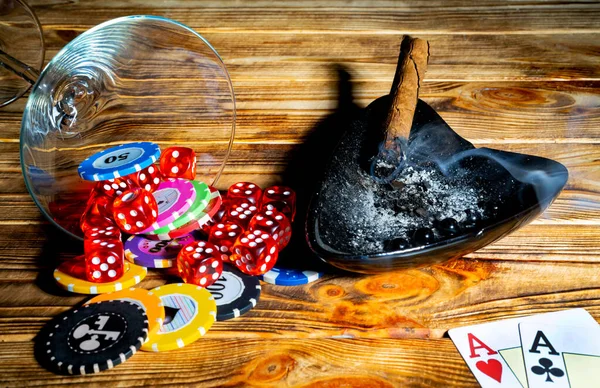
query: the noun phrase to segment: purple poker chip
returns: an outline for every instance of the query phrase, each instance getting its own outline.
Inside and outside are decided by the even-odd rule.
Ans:
[[[175,266],[178,253],[184,245],[201,238],[199,232],[195,231],[173,240],[150,240],[143,236],[135,235],[128,238],[124,245],[126,259],[135,264],[149,268],[169,268]]]
[[[153,193],[153,195],[158,205],[158,213],[157,220],[148,228],[138,234],[146,234],[165,226],[177,219],[191,207],[195,200],[197,194],[193,184],[189,181],[184,179],[178,179],[169,178],[161,183]]]

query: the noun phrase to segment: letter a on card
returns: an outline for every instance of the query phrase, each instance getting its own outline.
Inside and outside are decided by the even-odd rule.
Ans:
[[[493,350],[488,346],[476,337],[472,333],[468,333],[467,335],[469,343],[471,355],[469,356],[472,358],[480,357],[480,355],[476,353],[476,350],[480,349],[484,349],[487,351],[487,355],[490,355],[497,354],[497,352]],[[474,344],[477,343],[477,345]]]

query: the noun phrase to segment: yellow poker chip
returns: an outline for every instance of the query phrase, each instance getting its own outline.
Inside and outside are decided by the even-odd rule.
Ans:
[[[102,294],[110,292],[118,291],[129,288],[141,282],[145,277],[147,273],[147,268],[126,262],[124,264],[124,273],[122,277],[113,282],[99,283],[91,282],[78,278],[74,277],[59,270],[55,269],[53,274],[56,281],[60,287],[74,293],[89,294]]]
[[[151,291],[140,288],[130,288],[119,291],[111,292],[94,297],[85,303],[85,305],[106,301],[117,300],[124,300],[138,305],[144,309],[149,321],[148,334],[148,338],[156,334],[164,322],[165,316],[165,310],[162,303],[162,300]]]
[[[203,288],[192,284],[178,283],[157,287],[151,291],[162,300],[166,315],[162,328],[142,346],[140,350],[158,352],[179,349],[196,341],[210,329],[216,319],[216,303],[211,293]]]

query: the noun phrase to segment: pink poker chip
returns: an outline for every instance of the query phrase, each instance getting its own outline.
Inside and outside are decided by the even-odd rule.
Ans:
[[[194,220],[177,229],[170,231],[165,234],[148,234],[144,237],[151,240],[168,240],[178,238],[201,228],[208,222],[212,220],[212,218],[220,208],[222,204],[222,199],[218,190],[212,186],[209,187],[211,194],[209,203],[204,211],[204,214],[200,216],[198,220]]]
[[[156,222],[146,229],[138,233],[145,234],[165,226],[181,216],[191,207],[195,200],[196,196],[196,192],[192,183],[188,180],[176,178],[177,179],[169,178],[161,183],[153,193],[153,195],[158,205],[158,214]]]

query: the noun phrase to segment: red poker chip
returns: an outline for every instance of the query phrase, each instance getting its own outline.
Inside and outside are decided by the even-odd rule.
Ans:
[[[219,192],[215,187],[210,187],[211,198],[202,215],[198,219],[185,224],[181,227],[163,234],[147,234],[145,237],[152,240],[168,240],[178,238],[201,228],[207,223],[212,220],[212,218],[217,212],[221,206],[222,200]]]

